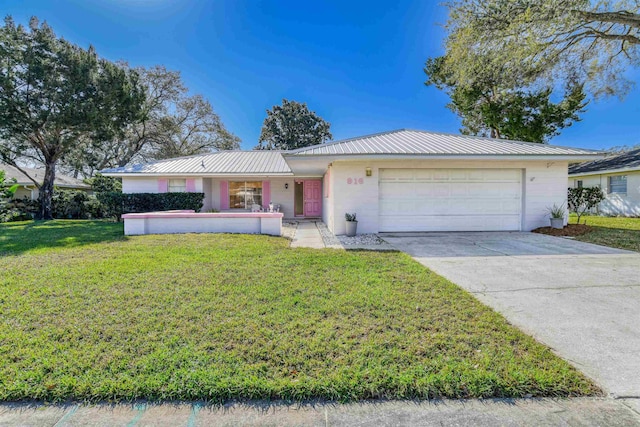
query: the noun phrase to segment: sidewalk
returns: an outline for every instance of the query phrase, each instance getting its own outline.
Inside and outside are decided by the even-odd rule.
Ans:
[[[335,236],[322,221],[298,222],[296,228],[290,231],[292,240],[291,247],[305,247],[319,249],[326,248],[346,250],[394,251],[398,250],[375,234],[361,234],[353,237],[341,236]]]
[[[346,404],[323,403],[296,405],[262,401],[213,407],[194,404],[172,404],[68,405],[64,406],[50,405],[0,404],[0,426],[7,426],[188,426],[364,426],[544,426],[640,426],[640,417],[622,401],[604,398],[555,399],[445,400],[428,402],[408,401],[386,401]]]
[[[324,242],[315,222],[298,222],[295,234],[291,243],[291,247],[304,247],[318,249],[326,248]]]

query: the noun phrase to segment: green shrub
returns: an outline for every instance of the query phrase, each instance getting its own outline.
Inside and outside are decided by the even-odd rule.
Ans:
[[[92,188],[95,193],[116,192],[122,192],[122,184],[120,180],[116,178],[107,177],[98,173],[92,178],[86,181],[92,186]]]
[[[39,202],[25,197],[21,199],[13,199],[7,200],[0,205],[0,222],[20,221],[33,219],[39,208]]]
[[[54,218],[63,219],[80,219],[101,218],[105,218],[105,209],[98,199],[94,196],[88,195],[85,191],[75,190],[64,190],[55,188],[52,201],[53,207],[53,214]]]
[[[582,215],[588,211],[596,207],[605,197],[605,196],[601,188],[596,186],[597,187],[568,188],[568,204],[569,210],[577,214],[577,222],[579,225]]]
[[[98,193],[97,198],[102,204],[105,211],[110,217],[119,217],[124,213],[134,213],[173,210],[189,210],[200,211],[203,205],[204,193],[189,193],[185,192],[173,193],[123,193],[115,191],[111,192]]]

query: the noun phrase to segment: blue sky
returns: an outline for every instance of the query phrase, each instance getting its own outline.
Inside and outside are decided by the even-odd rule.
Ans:
[[[424,86],[423,64],[427,57],[442,55],[443,25],[447,11],[437,0],[359,1],[352,0],[309,2],[305,1],[215,0],[4,0],[2,11],[25,25],[32,14],[48,22],[58,34],[81,46],[94,45],[100,55],[112,60],[125,60],[135,66],[162,65],[180,71],[189,89],[208,98],[228,129],[241,138],[243,148],[250,149],[256,145],[266,110],[285,98],[304,102],[332,125],[334,140],[399,128],[410,128],[457,133],[460,120],[445,107],[449,99],[441,92]],[[552,140],[553,144],[599,149],[640,143],[640,91],[636,88],[623,100],[612,98],[591,103],[583,119]]]

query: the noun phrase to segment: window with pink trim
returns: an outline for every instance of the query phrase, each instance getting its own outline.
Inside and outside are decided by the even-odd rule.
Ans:
[[[187,179],[169,179],[168,182],[168,192],[186,192],[187,187],[186,180]]]
[[[263,185],[262,181],[255,181],[251,182],[229,182],[229,209],[251,209],[253,205],[263,206],[263,200],[262,193]]]

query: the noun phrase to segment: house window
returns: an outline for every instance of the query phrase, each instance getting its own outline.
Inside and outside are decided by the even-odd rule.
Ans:
[[[577,187],[578,189],[583,188],[583,181],[581,180],[577,180]]]
[[[262,181],[254,181],[252,182],[229,182],[229,207],[232,209],[251,209],[253,205],[257,205],[262,206]]]
[[[616,176],[609,176],[609,193],[626,194],[627,192],[627,175],[620,175]]]
[[[186,179],[171,179],[169,180],[168,181],[168,192],[186,192]]]

